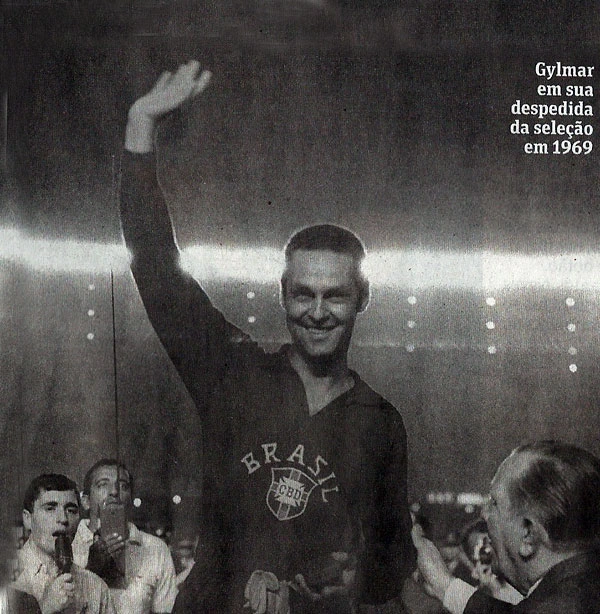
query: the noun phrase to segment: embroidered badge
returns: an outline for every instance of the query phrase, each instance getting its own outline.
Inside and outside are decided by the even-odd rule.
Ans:
[[[270,510],[278,520],[290,520],[303,514],[306,508],[310,494],[318,484],[306,474],[298,469],[290,467],[286,468],[271,468],[272,479],[267,495],[266,502]]]

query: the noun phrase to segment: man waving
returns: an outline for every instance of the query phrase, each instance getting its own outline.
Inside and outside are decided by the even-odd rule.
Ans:
[[[311,226],[296,233],[285,246],[285,268],[281,281],[281,301],[292,343],[268,355],[215,309],[200,285],[180,268],[168,210],[156,178],[153,134],[160,118],[206,89],[211,75],[191,61],[172,73],[164,73],[150,92],[133,103],[128,116],[121,193],[121,218],[126,241],[133,254],[132,269],[150,321],[194,400],[203,420],[203,518],[200,555],[177,600],[174,612],[241,612],[244,604],[259,612],[353,612],[358,603],[381,603],[396,596],[414,564],[406,490],[406,434],[400,414],[385,400],[371,389],[347,365],[347,354],[356,318],[368,305],[369,285],[360,268],[366,252],[354,233],[334,225]]]

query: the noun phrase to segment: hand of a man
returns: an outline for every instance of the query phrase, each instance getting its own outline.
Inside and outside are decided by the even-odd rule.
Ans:
[[[250,608],[254,614],[290,614],[289,599],[289,584],[286,582],[280,582],[274,574],[260,570],[256,570],[252,574],[246,585],[244,595],[247,602],[244,606]]]
[[[99,534],[95,534],[93,544],[91,545],[88,560],[88,569],[95,571],[91,567],[97,566],[102,567],[108,563],[110,558],[118,558],[119,554],[123,551],[127,543],[127,538],[115,533],[110,535],[103,539]]]
[[[452,580],[452,576],[448,570],[440,552],[432,542],[424,537],[422,528],[417,523],[413,528],[411,533],[413,542],[417,551],[417,562],[419,570],[425,583],[426,590],[432,595],[443,601],[444,595]]]
[[[501,585],[496,575],[493,573],[491,565],[487,564],[483,564],[477,560],[472,574],[473,578],[477,580],[481,588],[485,587],[494,597],[501,589]]]
[[[87,569],[100,577],[111,586],[114,582],[118,582],[124,572],[121,554],[127,544],[127,539],[117,534],[108,535],[104,540],[97,532],[94,537],[94,541],[90,547],[88,557]]]
[[[43,614],[53,614],[62,611],[72,602],[74,594],[74,586],[72,574],[68,573],[59,576],[52,581],[46,588],[40,604],[40,608]]]
[[[181,65],[175,73],[166,72],[162,74],[148,94],[138,99],[130,108],[126,130],[125,147],[130,151],[138,153],[145,153],[153,150],[154,128],[157,120],[166,114],[178,108],[204,90],[209,85],[211,73],[204,69],[199,75],[200,67],[199,62],[193,60],[185,64]]]
[[[324,581],[325,585],[317,588],[309,585],[304,575],[300,574],[296,574],[294,587],[298,592],[312,601],[328,600],[351,603],[353,600],[356,581],[357,565],[357,561],[355,556],[346,552],[334,552],[329,555],[330,563],[324,573],[327,576],[331,578],[331,583]]]
[[[116,558],[122,550],[123,551],[127,544],[127,538],[116,533],[115,533],[103,538],[98,539],[98,547],[109,556]]]

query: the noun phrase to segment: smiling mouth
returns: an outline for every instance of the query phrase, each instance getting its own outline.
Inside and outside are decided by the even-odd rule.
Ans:
[[[311,336],[318,337],[323,337],[327,335],[332,331],[333,331],[335,327],[320,328],[310,327],[305,327],[305,328]]]

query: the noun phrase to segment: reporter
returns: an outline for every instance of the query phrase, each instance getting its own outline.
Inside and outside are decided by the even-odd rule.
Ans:
[[[58,535],[65,535],[72,540],[80,518],[80,503],[78,490],[74,482],[60,474],[44,474],[34,479],[27,488],[23,504],[23,525],[30,534],[28,540],[20,551],[20,575],[11,587],[36,599],[42,614],[52,614],[68,610],[93,614],[114,614],[115,610],[106,585],[98,576],[73,564],[68,572],[61,570],[55,557],[55,542]]]

